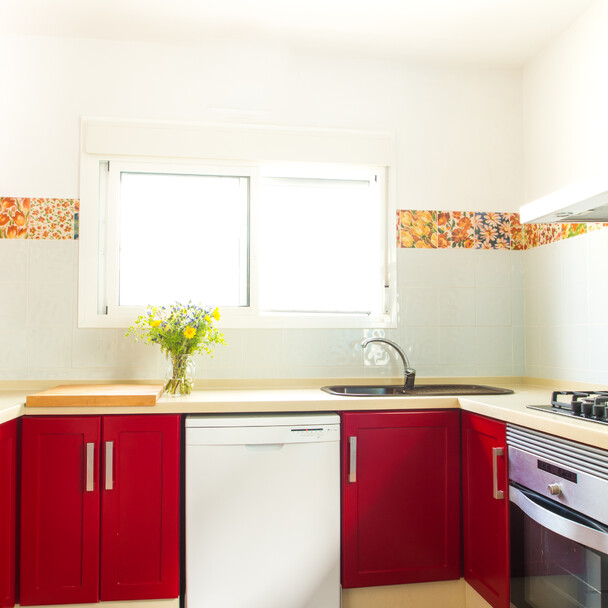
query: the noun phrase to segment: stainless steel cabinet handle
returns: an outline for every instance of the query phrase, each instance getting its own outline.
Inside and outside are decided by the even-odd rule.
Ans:
[[[349,461],[349,470],[348,479],[349,483],[354,483],[357,481],[356,476],[356,467],[357,445],[357,437],[352,435],[349,439],[350,458]]]
[[[105,441],[105,490],[113,490],[113,453],[114,441]]]
[[[497,478],[498,472],[498,457],[504,455],[504,448],[498,447],[492,448],[493,470],[493,498],[499,500],[504,499],[504,491],[498,489],[498,482]]]
[[[90,492],[94,491],[94,464],[95,452],[94,454],[95,447],[95,443],[86,443],[86,472],[85,491]]]

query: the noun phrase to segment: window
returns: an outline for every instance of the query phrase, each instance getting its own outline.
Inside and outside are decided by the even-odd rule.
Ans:
[[[259,306],[261,310],[268,311],[372,315],[378,319],[383,301],[383,208],[377,173],[360,171],[351,175],[350,179],[330,178],[302,178],[269,176],[262,179],[258,215],[259,234],[258,265]]]
[[[120,306],[144,306],[148,303],[161,304],[190,300],[229,307],[248,305],[248,230],[249,178],[243,176],[177,173],[155,173],[131,168],[123,163],[110,163],[108,180],[117,182],[112,190],[120,192],[112,203],[118,207],[113,215],[120,222],[115,233],[118,237],[118,263],[107,269],[111,284],[118,284],[117,295],[111,299]]]
[[[127,326],[146,304],[163,304],[189,300],[222,307],[223,327],[375,327],[392,325],[395,315],[393,242],[388,201],[387,167],[345,163],[283,161],[180,162],[173,158],[143,158],[132,155],[84,154],[81,204],[79,319],[80,326]]]

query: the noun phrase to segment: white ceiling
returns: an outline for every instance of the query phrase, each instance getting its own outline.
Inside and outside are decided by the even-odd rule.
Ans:
[[[595,0],[100,0],[0,0],[0,33],[28,34],[197,45],[209,40],[245,40],[262,37],[269,41],[343,52],[386,57],[412,57],[437,61],[470,62],[497,65],[521,65],[573,22]]]

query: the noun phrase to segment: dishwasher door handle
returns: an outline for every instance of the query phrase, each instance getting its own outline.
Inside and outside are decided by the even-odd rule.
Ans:
[[[357,437],[352,435],[349,439],[349,464],[348,483],[355,483],[357,480],[357,472],[356,468],[357,462]]]

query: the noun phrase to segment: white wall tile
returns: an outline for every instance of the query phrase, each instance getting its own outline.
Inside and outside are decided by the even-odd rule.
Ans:
[[[289,329],[284,330],[283,341],[283,363],[285,368],[297,368],[303,366],[319,366],[323,365],[325,358],[325,331],[320,329],[306,330]]]
[[[163,378],[168,364],[157,345],[148,345],[141,341],[137,342],[131,337],[125,337],[124,330],[115,330],[116,340],[116,377],[123,379],[133,378],[150,379],[158,379]]]
[[[74,271],[76,264],[78,248],[78,241],[68,240],[30,240],[29,267],[30,272],[29,279],[34,282],[42,282],[55,281],[59,283],[67,282],[72,283],[74,279]]]
[[[210,370],[217,370],[224,368],[239,369],[237,377],[242,377],[243,371],[243,332],[232,329],[222,330],[225,337],[226,345],[218,344],[213,347],[213,358],[205,354],[196,355],[196,361],[197,367],[202,367],[206,370],[201,377],[210,377],[204,374],[210,373]],[[198,371],[196,376],[199,377]]]
[[[76,368],[101,368],[116,367],[117,350],[116,333],[102,329],[89,329],[75,328],[73,332],[72,341],[72,366]]]
[[[524,326],[525,322],[524,292],[522,288],[511,289],[511,319],[513,327]]]
[[[480,339],[476,329],[484,325],[489,327],[523,325],[523,302],[521,286],[526,253],[456,250],[412,250],[398,250],[400,323],[398,328],[358,330],[226,330],[227,347],[217,345],[215,358],[196,357],[198,378],[304,378],[311,374],[322,377],[399,377],[402,372],[402,362],[389,346],[373,344],[363,353],[359,343],[366,337],[387,337],[402,345],[415,368],[431,375],[470,375],[477,362],[475,351]],[[33,241],[17,244],[19,257],[9,263],[2,253],[15,251],[0,242],[0,300],[0,319],[9,319],[14,329],[22,328],[21,339],[5,339],[25,376],[32,377],[123,379],[136,378],[157,380],[164,377],[167,364],[157,345],[146,346],[124,336],[124,330],[83,330],[76,327],[77,242]],[[15,267],[21,279],[7,287],[2,278],[13,276],[8,269]],[[33,346],[40,328],[45,335],[38,346]],[[501,275],[509,285],[491,286]],[[541,306],[535,316],[540,320],[547,320]],[[520,281],[520,290],[509,289]],[[48,336],[57,336],[57,343]]]
[[[29,261],[30,241],[24,240],[0,239],[0,284],[9,281],[22,281],[28,279],[29,271]]]
[[[30,332],[28,342],[28,368],[52,368],[60,370],[64,373],[71,368],[71,331],[63,328],[54,326],[49,327],[39,326],[34,333]]]
[[[0,323],[3,328],[9,327],[22,329],[25,330],[27,326],[27,315],[28,287],[26,281],[0,281]]]
[[[47,281],[45,282],[30,282],[28,304],[28,323],[30,327],[60,327],[64,329],[71,329],[75,321],[74,306],[74,287],[72,282],[63,282]]]
[[[513,348],[513,362],[514,368],[518,368],[519,372],[514,371],[514,375],[524,375],[525,371],[525,327],[521,326],[522,327],[514,327],[512,332]]]
[[[474,279],[476,287],[503,287],[511,285],[511,258],[512,252],[504,250],[481,250],[475,252],[476,256],[474,262]]]
[[[437,286],[437,270],[443,258],[437,250],[429,250],[410,248],[400,248],[397,255],[398,283],[401,288],[405,286],[413,288],[422,287],[432,287]]]
[[[473,287],[475,284],[475,267],[476,261],[479,255],[487,253],[468,249],[441,249],[436,251],[438,262],[436,277],[437,284],[443,287]]]
[[[511,311],[513,290],[507,287],[496,287],[486,288],[482,287],[475,290],[476,294],[475,309],[477,326],[512,326],[512,315]]]
[[[474,288],[460,287],[441,287],[439,291],[439,322],[440,326],[475,326],[476,318],[476,292]]]
[[[20,327],[9,324],[2,328],[0,332],[0,369],[7,370],[26,370],[28,362],[27,359],[28,335],[25,327]]]
[[[513,334],[511,328],[507,327],[478,327],[476,330],[475,353],[475,362],[481,365],[488,365],[513,366]]]
[[[246,376],[255,368],[274,369],[278,375],[282,362],[282,354],[283,334],[282,330],[278,329],[258,330],[253,329],[251,330],[243,330],[241,346],[243,354],[243,363]],[[233,348],[230,345],[226,348]]]
[[[439,327],[407,327],[402,330],[402,337],[400,344],[405,351],[410,361],[410,365],[418,370],[419,366],[432,365],[437,365],[439,362]]]
[[[359,329],[346,329],[342,330],[327,330],[325,333],[325,349],[324,364],[331,366],[363,366],[363,352],[360,344],[364,338],[362,336],[363,332]]]
[[[523,289],[523,277],[524,255],[526,255],[525,251],[511,251],[509,253],[511,269],[511,273],[510,277],[511,287],[515,289]]]
[[[401,289],[399,310],[401,325],[405,327],[420,326],[432,327],[438,325],[439,321],[440,295],[440,289],[437,287],[406,287]]]
[[[469,365],[474,364],[477,360],[475,353],[476,352],[475,327],[439,327],[439,362],[443,365],[449,366],[460,365]]]

